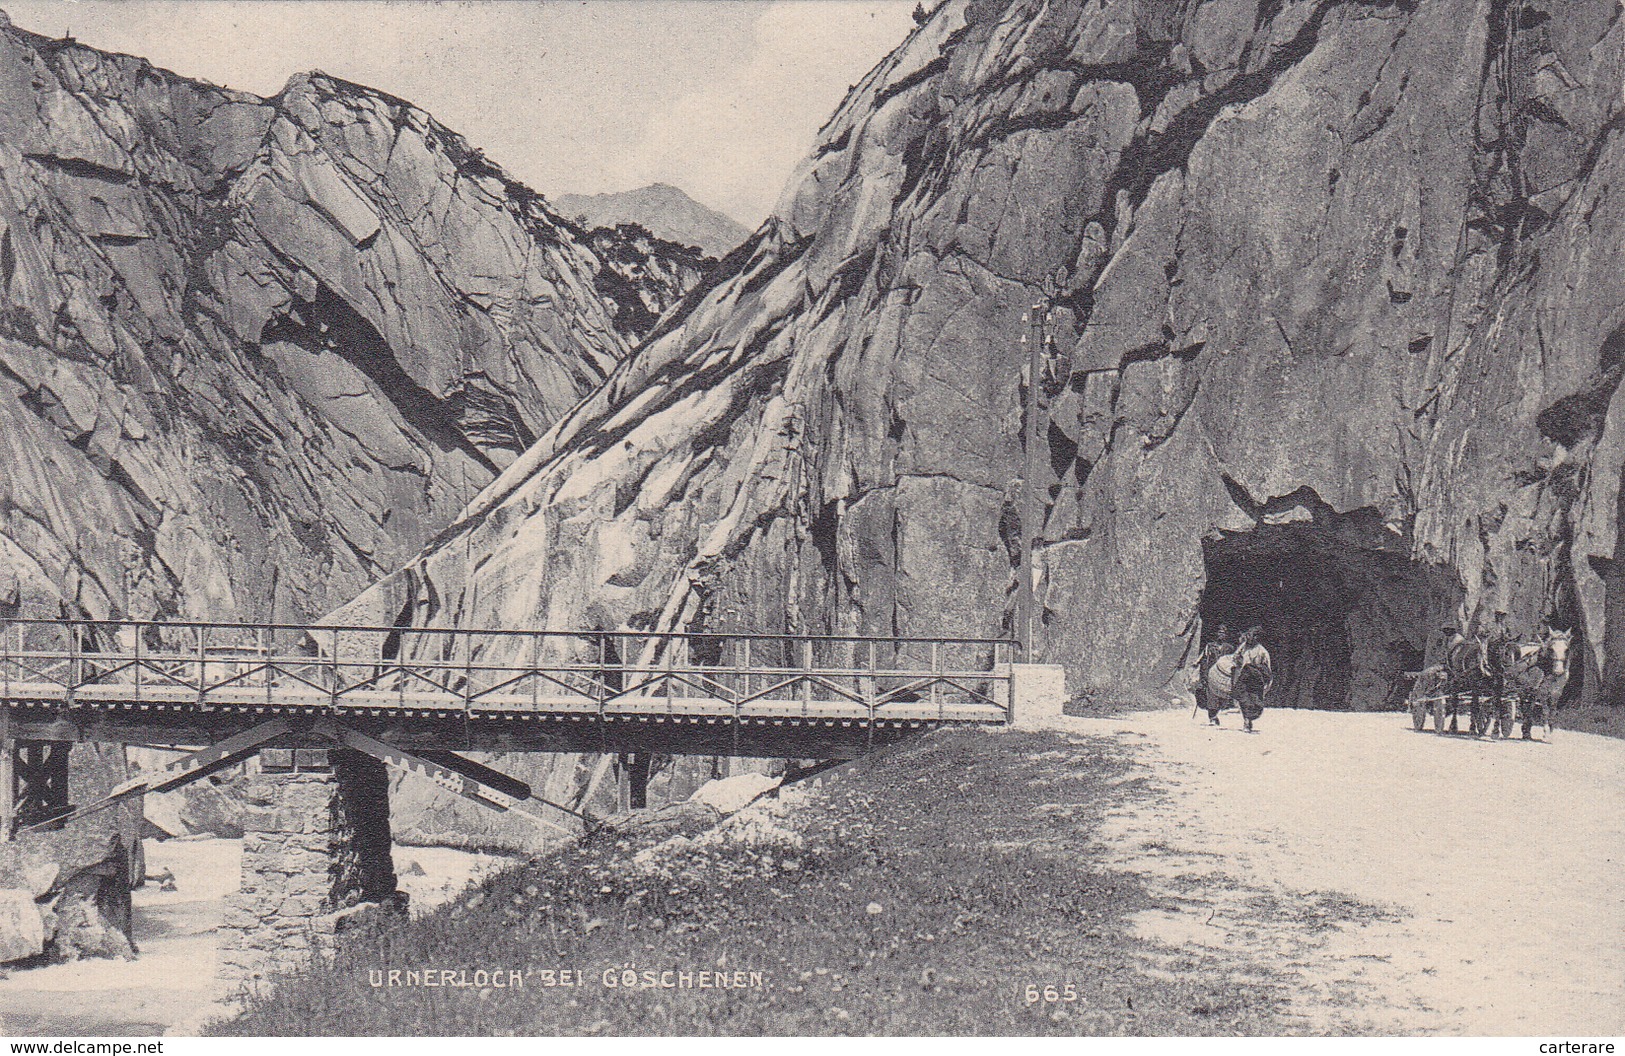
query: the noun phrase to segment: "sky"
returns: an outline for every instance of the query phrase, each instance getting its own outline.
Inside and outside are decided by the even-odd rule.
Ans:
[[[908,34],[914,0],[501,0],[497,2],[429,2],[425,0],[0,0],[15,25],[50,36],[70,35],[89,46],[137,55],[184,75],[264,95],[274,95],[294,72],[316,69],[408,99],[466,137],[510,172],[542,193],[600,193],[665,181],[754,228],[767,215],[788,177],[846,91]]]

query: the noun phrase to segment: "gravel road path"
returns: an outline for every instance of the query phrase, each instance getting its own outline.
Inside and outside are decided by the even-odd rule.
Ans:
[[[1625,1026],[1625,741],[1558,730],[1552,742],[1494,742],[1411,731],[1408,715],[1267,711],[1256,735],[1240,733],[1235,715],[1225,717],[1230,728],[1212,729],[1183,709],[1110,719],[1066,718],[1063,732],[1113,738],[1137,764],[1126,781],[1142,786],[1105,825],[1100,848],[1116,865],[1149,877],[1164,907],[1139,915],[1135,927],[1165,952],[1163,970],[1179,971],[1192,946],[1264,969],[1259,984],[1282,986],[1305,1030],[1491,1035],[1620,1035]]]

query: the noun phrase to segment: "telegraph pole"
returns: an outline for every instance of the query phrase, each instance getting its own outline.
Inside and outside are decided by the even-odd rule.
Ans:
[[[9,841],[12,837],[15,808],[15,760],[16,742],[12,735],[9,702],[0,704],[0,844]],[[0,661],[10,667],[9,648],[11,637],[11,619],[20,616],[22,595],[20,581],[14,574],[12,587],[8,594],[0,596]],[[9,683],[9,670],[2,676]],[[21,649],[20,635],[18,641]]]
[[[0,703],[0,843],[9,842],[13,828],[13,816],[15,812],[14,793],[14,764],[15,742],[11,735],[9,706]],[[0,624],[0,634],[5,633],[6,628]]]
[[[1027,350],[1027,383],[1025,397],[1025,427],[1024,458],[1020,498],[1020,537],[1017,612],[1017,634],[1024,663],[1034,662],[1034,626],[1036,619],[1036,600],[1034,588],[1034,541],[1039,529],[1039,508],[1037,484],[1041,469],[1039,457],[1039,406],[1047,311],[1047,305],[1040,303],[1032,306],[1025,320],[1029,326],[1020,340]]]

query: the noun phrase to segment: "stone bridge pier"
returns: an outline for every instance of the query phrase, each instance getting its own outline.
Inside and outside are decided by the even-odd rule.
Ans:
[[[400,911],[407,900],[398,889],[392,859],[388,768],[378,755],[335,744],[317,732],[305,741],[284,738],[258,751],[258,772],[248,781],[239,891],[229,897],[221,926],[220,977],[245,988],[253,988],[275,973],[332,958],[344,923],[369,908]],[[1015,664],[1005,672],[1011,684],[1011,724],[1018,729],[1043,729],[1058,718],[1067,699],[1064,672],[1059,666]],[[462,775],[500,783],[504,776],[461,759]],[[388,747],[361,737],[357,743],[377,749]],[[522,785],[511,791],[527,797],[530,790]],[[502,800],[500,789],[481,793]],[[437,754],[438,763],[448,763],[447,753]],[[444,784],[457,775],[442,771]],[[398,765],[407,753],[393,753]]]
[[[346,920],[367,907],[404,908],[392,863],[387,770],[382,762],[358,751],[334,747],[281,747],[259,751],[259,773],[248,783],[239,891],[229,897],[222,922],[219,960],[221,977],[244,986],[259,984],[270,974],[333,956],[336,935]]]

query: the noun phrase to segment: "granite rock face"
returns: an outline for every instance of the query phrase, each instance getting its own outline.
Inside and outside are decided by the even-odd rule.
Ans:
[[[317,73],[296,76],[270,100],[189,80],[143,62],[16,30],[0,14],[0,621],[19,615],[303,621],[350,597],[413,554],[507,463],[596,385],[665,310],[697,283],[707,260],[643,234],[583,233],[460,137],[404,101]],[[173,794],[194,824],[231,832],[231,795],[204,783]],[[86,745],[73,749],[74,769],[125,777],[122,750]],[[90,951],[100,919],[127,929],[128,891],[120,914],[77,912],[65,926]],[[130,848],[141,816],[135,807],[117,812]],[[106,835],[107,814],[76,822]]]
[[[270,100],[185,79],[133,59],[0,26],[0,598],[35,613],[295,620],[325,611],[408,558],[499,470],[604,378],[659,313],[700,279],[693,253],[627,264],[638,252],[609,232],[593,242],[457,135],[404,101],[317,73],[296,76]]]
[[[0,889],[0,964],[24,960],[39,956],[45,950],[46,936],[43,919],[35,903],[32,893],[24,889]]]
[[[659,238],[637,223],[620,223],[610,227],[596,227],[585,234],[583,241],[602,262],[594,280],[596,288],[614,301],[616,325],[629,333],[641,335],[650,331],[662,314],[679,302],[718,261],[692,246]]]
[[[400,613],[416,622],[977,636],[1012,630],[1024,389],[1023,315],[1034,302],[1050,305],[1056,355],[1038,384],[1044,398],[1039,659],[1067,666],[1073,691],[1168,688],[1206,622],[1261,623],[1280,660],[1282,694],[1324,706],[1376,706],[1397,669],[1435,650],[1439,624],[1506,609],[1526,629],[1544,615],[1578,628],[1582,693],[1616,695],[1625,676],[1625,557],[1618,544],[1625,424],[1615,393],[1625,367],[1625,314],[1616,297],[1622,266],[1621,19],[1608,0],[1417,0],[1408,4],[1343,0],[951,0],[851,92],[765,224],[596,392],[508,468],[444,539],[345,611]],[[1302,612],[1313,597],[1336,599],[1331,611]]]

